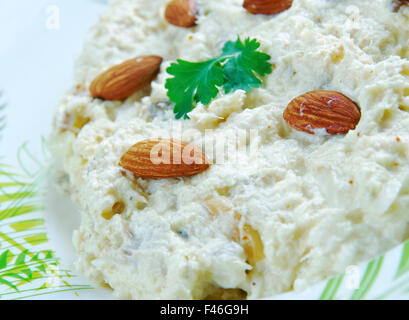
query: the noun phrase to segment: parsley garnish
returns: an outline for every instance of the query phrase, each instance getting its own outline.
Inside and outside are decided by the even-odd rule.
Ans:
[[[202,62],[195,63],[178,59],[176,63],[172,63],[167,69],[167,72],[175,77],[167,79],[165,87],[168,91],[167,94],[170,99],[175,104],[174,111],[178,120],[180,117],[188,118],[187,114],[195,107],[195,104],[199,102],[205,105],[209,104],[217,95],[221,86],[226,93],[241,89],[248,92],[253,88],[259,87],[262,82],[259,78],[271,73],[272,69],[272,64],[267,61],[271,58],[268,54],[257,51],[261,44],[255,39],[248,38],[243,42],[238,38],[236,42],[229,41],[225,44],[221,55],[215,58]]]

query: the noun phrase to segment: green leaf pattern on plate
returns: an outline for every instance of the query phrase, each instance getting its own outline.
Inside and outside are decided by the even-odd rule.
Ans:
[[[339,288],[339,287],[343,280],[344,276],[344,274],[342,274],[329,280],[325,287],[325,288],[321,295],[320,300],[333,300]]]
[[[357,300],[364,299],[366,295],[376,279],[380,269],[384,258],[385,257],[381,256],[376,259],[372,260],[368,265],[362,280],[360,283],[359,289],[355,290],[351,297],[352,300]]]
[[[409,241],[404,244],[403,249],[402,256],[399,265],[398,270],[396,276],[396,278],[398,278],[405,274],[409,272]]]
[[[359,288],[351,291],[345,282],[348,275],[344,274],[329,279],[324,285],[319,298],[322,300],[343,299],[351,299],[355,300],[362,299],[383,299],[394,298],[405,299],[409,298],[409,240],[394,249],[362,266],[361,269],[365,270],[362,279],[359,284]],[[392,266],[396,266],[396,272],[391,273]]]
[[[17,160],[18,166],[12,166],[0,163],[0,299],[21,299],[59,292],[92,289],[89,285],[78,285],[71,283],[75,277],[70,270],[64,269],[53,251],[49,249],[49,244],[42,214],[44,188],[42,182],[47,172],[47,166],[43,165],[43,161],[34,156],[30,151],[26,143],[18,149]],[[45,159],[47,158],[45,144],[43,138],[42,143]],[[0,107],[0,121],[5,118],[1,116],[1,104]]]

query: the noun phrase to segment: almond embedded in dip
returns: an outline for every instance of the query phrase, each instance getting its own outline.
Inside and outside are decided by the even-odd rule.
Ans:
[[[197,9],[197,4],[196,0],[171,0],[168,4],[165,10],[165,17],[168,22],[173,25],[186,28],[194,26],[196,21]]]
[[[244,0],[243,6],[249,13],[256,14],[264,14],[268,15],[277,14],[289,9],[292,5],[293,0]]]
[[[118,100],[126,98],[149,85],[156,76],[158,74],[160,65],[163,59],[158,56],[150,55],[133,58],[114,66],[97,76],[90,85],[90,92],[93,98],[100,98],[108,100]]]
[[[269,4],[286,3],[278,12],[260,10],[267,1],[198,0],[192,27],[177,27],[166,19],[165,11],[173,0],[114,0],[88,34],[83,51],[75,65],[73,87],[62,98],[56,109],[50,147],[57,163],[69,178],[70,193],[81,213],[81,224],[74,233],[73,240],[77,253],[75,265],[80,272],[100,282],[108,283],[116,297],[128,299],[254,299],[270,297],[293,289],[300,290],[383,253],[408,238],[409,222],[407,194],[409,186],[409,119],[408,6],[403,5],[395,13],[390,0],[313,0],[273,1]],[[187,155],[186,162],[166,164],[166,154],[180,157]],[[171,140],[177,143],[159,149],[156,142]],[[259,5],[257,12],[251,13],[245,4]],[[134,57],[152,57],[147,62]]]
[[[131,171],[136,177],[162,179],[186,177],[201,173],[209,168],[210,164],[204,153],[197,147],[191,144],[181,141],[173,139],[150,139],[141,141],[134,145],[121,157],[119,165],[125,169]]]
[[[350,99],[341,93],[335,91],[319,90],[315,90],[306,93],[295,98],[291,101],[284,112],[284,118],[290,126],[298,130],[313,134],[315,130],[323,129],[329,134],[336,134],[345,133],[355,128],[361,118],[361,114],[358,106]]]

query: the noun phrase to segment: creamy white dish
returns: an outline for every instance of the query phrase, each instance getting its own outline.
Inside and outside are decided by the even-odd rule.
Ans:
[[[409,237],[409,7],[403,6],[396,13],[391,0],[294,0],[291,8],[275,15],[251,14],[244,9],[241,0],[199,0],[196,25],[189,28],[176,27],[168,23],[163,15],[168,1],[117,0],[112,2],[107,10],[90,30],[75,68],[75,85],[63,97],[56,110],[50,144],[59,167],[58,179],[80,208],[82,223],[72,238],[79,255],[75,264],[81,272],[111,287],[118,298],[147,299],[261,298],[292,290],[299,290],[386,251]],[[262,86],[249,92],[239,90],[226,94],[222,92],[206,106],[198,104],[189,115],[190,119],[176,119],[164,85],[168,76],[166,69],[174,60],[202,61],[219,55],[224,43],[238,38],[254,38],[261,43],[261,50],[271,56],[272,73],[264,77]],[[234,160],[214,164],[202,173],[189,177],[166,179],[149,179],[135,178],[118,165],[121,156],[133,145],[142,140],[175,136],[184,141],[203,147],[205,136],[221,144],[229,130],[257,130],[256,138],[241,141],[248,149],[241,149]],[[356,128],[340,135],[310,134],[293,129],[283,120],[283,112],[292,99],[311,90],[333,90],[343,93],[359,105],[361,118]],[[145,55],[157,55],[163,58],[159,74],[152,84],[124,100],[110,101],[92,98],[88,90],[91,83],[101,72],[128,59]]]

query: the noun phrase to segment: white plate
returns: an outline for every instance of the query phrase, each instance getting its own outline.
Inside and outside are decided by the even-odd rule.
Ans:
[[[2,93],[0,99],[0,299],[113,299],[112,292],[75,273],[72,264],[75,254],[71,241],[72,232],[78,224],[78,214],[70,201],[56,192],[48,181],[49,174],[47,169],[51,160],[45,148],[44,140],[48,135],[55,105],[66,89],[71,86],[74,59],[80,52],[86,31],[106,7],[105,1],[101,0],[20,0],[0,2],[0,59],[1,63],[0,86]],[[382,256],[358,266],[350,266],[343,274],[319,284],[301,293],[286,293],[273,299],[409,299],[409,241]]]

